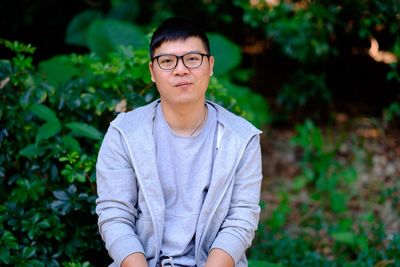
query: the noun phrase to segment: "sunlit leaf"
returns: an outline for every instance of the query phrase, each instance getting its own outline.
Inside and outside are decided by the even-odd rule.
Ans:
[[[352,232],[340,232],[332,234],[332,237],[337,241],[341,243],[348,244],[348,245],[352,245],[354,244],[356,239],[356,235]]]

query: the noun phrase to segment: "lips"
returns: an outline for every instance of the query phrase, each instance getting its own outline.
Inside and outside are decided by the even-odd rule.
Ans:
[[[183,82],[179,82],[174,85],[176,87],[186,87],[192,85],[192,83],[187,81],[181,81]]]

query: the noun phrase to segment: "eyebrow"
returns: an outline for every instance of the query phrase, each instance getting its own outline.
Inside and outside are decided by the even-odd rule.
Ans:
[[[207,52],[203,52],[199,50],[191,50],[193,51],[189,51],[180,55],[169,53],[163,53],[153,56],[153,58],[161,56],[170,55],[177,56],[181,56],[192,53],[208,54]]]

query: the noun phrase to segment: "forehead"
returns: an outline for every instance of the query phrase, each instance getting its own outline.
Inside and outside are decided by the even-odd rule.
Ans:
[[[163,42],[160,47],[156,48],[154,52],[156,56],[160,54],[174,54],[179,55],[184,54],[188,52],[192,52],[196,51],[197,52],[206,53],[206,49],[201,39],[197,37],[190,37],[186,39],[185,40],[181,39],[170,41]]]

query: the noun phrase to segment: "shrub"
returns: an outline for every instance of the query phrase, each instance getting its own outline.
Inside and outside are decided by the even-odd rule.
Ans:
[[[299,153],[299,175],[277,189],[279,195],[275,197],[278,203],[269,208],[270,203],[264,203],[269,211],[266,219],[260,223],[255,241],[249,252],[250,258],[288,266],[399,266],[400,254],[393,250],[399,246],[399,232],[393,233],[387,231],[382,216],[372,209],[370,205],[376,205],[375,201],[387,202],[397,208],[399,198],[392,192],[398,190],[398,185],[384,189],[374,188],[373,200],[368,199],[369,196],[363,196],[362,183],[357,184],[358,176],[355,167],[357,159],[350,151],[344,162],[340,146],[346,141],[341,137],[329,139],[310,119],[296,126],[296,131],[292,143]]]

